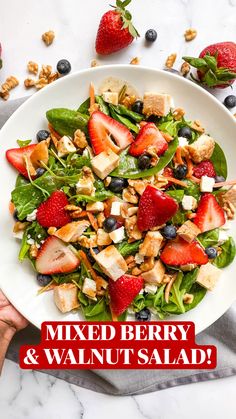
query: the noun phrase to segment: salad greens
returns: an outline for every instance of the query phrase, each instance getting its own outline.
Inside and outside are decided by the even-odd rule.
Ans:
[[[231,264],[235,257],[236,253],[236,248],[235,243],[232,237],[229,237],[221,246],[221,250],[219,255],[215,258],[214,262],[213,262],[215,266],[216,266],[219,268],[223,268]]]

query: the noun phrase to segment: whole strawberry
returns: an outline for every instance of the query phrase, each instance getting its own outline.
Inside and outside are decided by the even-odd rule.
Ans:
[[[232,42],[223,42],[219,43],[213,44],[207,47],[200,53],[199,58],[189,57],[183,57],[184,60],[197,69],[198,76],[201,83],[209,87],[220,88],[225,88],[233,84],[236,78],[236,43]]]
[[[134,39],[139,36],[138,32],[134,27],[132,23],[132,16],[129,11],[125,9],[127,5],[132,1],[128,0],[122,1],[120,0],[116,0],[116,6],[111,6],[115,9],[107,12],[102,16],[98,30],[96,39],[96,43],[95,47],[97,53],[103,55],[107,55],[118,51],[126,47],[131,44]]]

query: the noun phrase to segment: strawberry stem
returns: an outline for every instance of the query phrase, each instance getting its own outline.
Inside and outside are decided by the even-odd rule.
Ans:
[[[132,21],[132,17],[131,13],[127,10],[125,9],[131,2],[131,0],[126,0],[122,1],[120,0],[116,0],[116,6],[111,5],[111,7],[114,7],[117,13],[119,13],[123,23],[122,29],[124,29],[128,28],[129,31],[131,35],[135,38],[139,37],[140,35],[135,27],[133,26]]]

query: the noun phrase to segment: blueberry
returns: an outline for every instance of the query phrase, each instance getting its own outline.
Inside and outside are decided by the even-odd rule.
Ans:
[[[150,30],[147,30],[145,34],[145,38],[147,42],[155,42],[157,38],[157,34],[156,30],[152,29],[148,29]]]
[[[137,100],[137,102],[136,100],[132,106],[132,111],[137,113],[142,114],[143,108],[143,102],[141,100]]]
[[[231,95],[227,96],[224,100],[224,105],[229,109],[234,108],[236,105],[236,96],[234,95]]]
[[[109,183],[109,188],[112,192],[116,193],[120,193],[127,185],[127,181],[126,179],[113,177],[111,180],[110,185]]]
[[[138,166],[140,170],[144,170],[149,168],[151,163],[151,160],[149,156],[144,154],[143,153],[140,157],[139,155],[138,162]]]
[[[13,214],[13,217],[15,221],[19,221],[18,215],[17,214],[17,210],[15,210]]]
[[[187,172],[188,170],[186,165],[182,164],[180,165],[179,165],[174,169],[174,173],[175,177],[176,178],[180,180],[185,178],[187,174]]]
[[[135,319],[138,321],[149,321],[151,318],[151,313],[149,309],[147,308],[145,308],[141,310],[140,311],[135,313]]]
[[[87,254],[88,258],[91,263],[94,263],[94,258],[91,252],[90,251],[89,249],[87,252]],[[99,249],[96,247],[91,249],[93,250],[93,253],[97,254],[99,253]]]
[[[60,59],[62,60],[58,61],[57,66],[57,70],[59,74],[63,75],[67,75],[71,70],[71,65],[69,61],[65,59]]]
[[[116,229],[117,223],[117,222],[116,218],[112,217],[111,215],[110,217],[106,218],[103,223],[103,227],[106,232],[109,233]]]
[[[52,280],[52,277],[50,275],[38,274],[37,275],[37,280],[40,286],[44,286],[43,287],[48,285]]]
[[[38,131],[38,132],[36,136],[38,142],[40,142],[46,140],[47,140],[47,139],[50,135],[49,131],[45,130],[42,130]]]
[[[214,259],[217,255],[217,250],[213,247],[207,247],[205,250],[205,252],[207,255],[209,259]]]
[[[45,169],[44,169],[40,167],[41,168],[39,168],[36,170],[37,176],[38,177],[42,176],[45,172]]]
[[[185,127],[180,128],[178,132],[178,136],[181,137],[187,138],[187,139],[191,140],[192,138],[192,130],[187,126],[183,126]]]
[[[163,228],[162,232],[163,236],[167,239],[169,240],[172,239],[176,238],[177,234],[177,231],[175,226],[173,225],[167,225]]]

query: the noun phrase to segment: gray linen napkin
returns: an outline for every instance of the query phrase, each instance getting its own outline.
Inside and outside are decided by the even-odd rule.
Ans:
[[[135,395],[142,394],[175,386],[226,377],[236,374],[236,302],[220,319],[202,333],[198,335],[196,339],[197,343],[202,345],[211,344],[215,345],[218,350],[218,367],[214,370],[141,370],[92,370],[46,370],[40,371],[67,381],[73,384],[92,390],[103,393],[122,396],[127,395]],[[20,346],[24,344],[37,344],[40,340],[40,331],[30,324],[26,329],[16,334],[11,344],[7,353],[7,358],[12,360],[18,363],[18,354]],[[13,111],[25,100],[24,98],[0,105],[0,127],[4,124]]]

